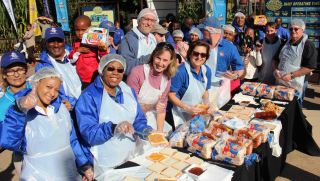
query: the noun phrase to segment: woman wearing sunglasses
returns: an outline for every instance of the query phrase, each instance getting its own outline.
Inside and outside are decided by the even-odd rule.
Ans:
[[[169,96],[169,101],[173,104],[172,113],[175,127],[191,119],[193,115],[197,115],[205,111],[196,105],[203,103],[204,104],[208,104],[208,89],[210,88],[211,76],[211,72],[210,68],[206,65],[204,65],[206,61],[209,56],[210,49],[208,44],[204,42],[196,42],[190,46],[187,55],[187,61],[179,66],[177,73],[172,79],[172,81]]]
[[[89,85],[87,89],[82,92],[75,107],[77,122],[84,144],[89,147],[93,156],[94,164],[94,175],[97,180],[104,180],[104,172],[121,164],[128,160],[137,151],[136,143],[138,143],[140,138],[135,135],[147,135],[152,131],[151,127],[147,125],[147,120],[138,102],[134,90],[122,81],[126,67],[126,61],[121,55],[115,54],[111,54],[101,58],[98,69],[99,75],[94,82]]]
[[[148,64],[140,65],[133,68],[127,80],[127,84],[135,90],[135,92],[138,96],[138,100],[141,106],[143,111],[146,115],[149,125],[154,129],[161,132],[170,133],[171,127],[165,120],[166,113],[166,109],[171,82],[171,78],[175,75],[177,67],[176,55],[173,46],[170,44],[162,42],[157,45],[155,49],[152,53]]]
[[[25,89],[16,94],[17,100],[15,104],[9,108],[2,126],[0,145],[5,148],[23,154],[22,168],[20,178],[20,180],[80,180],[81,178],[77,170],[76,165],[83,166],[90,163],[85,154],[78,141],[70,114],[60,97],[58,97],[58,92],[62,82],[61,76],[52,68],[45,67],[41,69],[30,78],[30,82],[32,85],[32,89]]]

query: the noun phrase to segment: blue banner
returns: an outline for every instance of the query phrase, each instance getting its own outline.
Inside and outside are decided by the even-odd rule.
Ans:
[[[60,23],[61,23],[63,31],[70,31],[68,17],[68,12],[67,7],[66,0],[55,0],[55,5],[57,17],[57,21]]]
[[[214,0],[212,1],[213,3],[213,16],[217,18],[220,21],[221,25],[225,25],[226,21],[227,12],[226,14],[227,6],[226,8],[227,3],[226,0]]]

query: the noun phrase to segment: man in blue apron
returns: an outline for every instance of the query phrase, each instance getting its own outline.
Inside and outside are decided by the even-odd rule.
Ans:
[[[317,66],[317,51],[313,43],[308,39],[308,35],[304,33],[305,28],[305,24],[303,20],[299,19],[292,19],[289,30],[290,32],[290,39],[286,43],[281,49],[278,56],[276,56],[275,61],[277,69],[274,72],[275,77],[278,84],[282,85],[296,89],[299,98],[303,99],[303,93],[305,86],[305,76],[313,71]]]

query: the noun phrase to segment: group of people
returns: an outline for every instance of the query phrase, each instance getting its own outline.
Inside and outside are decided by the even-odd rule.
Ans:
[[[270,84],[279,83],[296,89],[301,96],[306,75],[316,68],[317,56],[316,49],[304,33],[305,23],[299,19],[292,20],[289,29],[290,37],[285,41],[277,35],[278,25],[272,22],[267,23],[264,37],[255,42],[255,30],[246,26],[244,13],[236,13],[234,24],[221,26],[216,18],[208,17],[196,27],[190,18],[186,18],[185,24],[182,29],[172,16],[160,26],[158,17],[154,10],[147,8],[141,11],[137,17],[138,25],[125,34],[120,41],[115,42],[115,27],[110,21],[102,22],[100,26],[109,30],[109,44],[96,47],[85,46],[80,42],[84,33],[92,25],[88,16],[80,16],[73,22],[77,39],[71,47],[66,44],[64,34],[61,28],[57,27],[46,28],[44,35],[45,48],[40,55],[40,59],[35,68],[35,74],[27,78],[28,67],[24,56],[16,51],[6,52],[1,59],[1,68],[4,84],[2,88],[4,96],[0,98],[0,146],[13,151],[16,158],[22,159],[22,168],[16,160],[16,168],[22,180],[81,180],[103,180],[105,171],[120,165],[143,151],[141,144],[151,132],[161,132],[167,134],[194,116],[207,111],[211,113],[229,101],[233,87],[239,87],[242,81],[260,81]],[[239,38],[240,31],[244,32],[246,38]],[[203,104],[209,107],[198,106]]]

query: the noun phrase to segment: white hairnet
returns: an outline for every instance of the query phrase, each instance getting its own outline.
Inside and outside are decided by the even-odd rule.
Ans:
[[[223,25],[223,30],[232,31],[230,32],[235,33],[235,28],[231,25]]]
[[[180,30],[174,30],[172,34],[173,37],[179,37],[183,38],[184,36],[183,32]]]
[[[101,76],[102,74],[102,73],[105,67],[110,63],[115,61],[121,63],[125,71],[126,69],[126,61],[121,55],[117,54],[109,54],[107,55],[102,57],[99,63],[98,72]]]
[[[29,76],[28,80],[31,84],[32,85],[33,85],[42,79],[51,77],[55,77],[60,79],[62,82],[62,78],[61,75],[53,68],[49,67],[45,67],[41,69],[34,74],[30,77]]]
[[[244,14],[241,12],[237,12],[235,15],[235,17],[246,17],[245,14]]]
[[[304,30],[305,30],[305,22],[301,19],[293,19],[290,24],[290,26],[297,26]]]
[[[192,34],[198,35],[198,36],[200,40],[203,39],[201,31],[197,28],[195,27],[191,28],[191,30],[189,32],[190,36]]]
[[[158,21],[158,17],[156,11],[149,8],[146,8],[142,9],[139,13],[138,18],[137,16],[137,21],[141,20],[140,19],[146,15],[149,15],[147,14],[154,16],[155,20]]]

